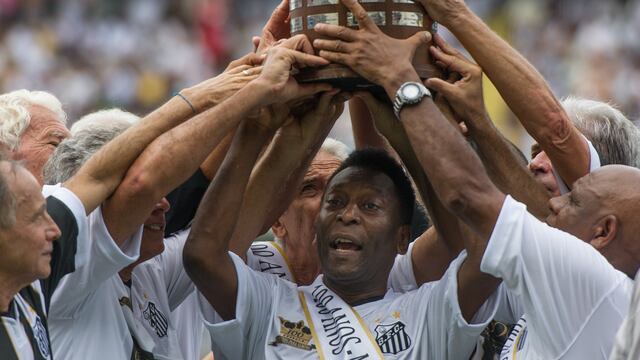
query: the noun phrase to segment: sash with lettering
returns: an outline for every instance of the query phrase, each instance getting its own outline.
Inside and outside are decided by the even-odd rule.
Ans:
[[[247,265],[254,270],[259,272],[275,274],[281,278],[295,283],[295,279],[291,270],[288,264],[282,248],[276,241],[262,241],[260,242],[254,242],[247,253]]]
[[[300,287],[299,296],[304,311],[311,328],[319,359],[346,359],[350,360],[373,359],[380,359],[384,358],[378,345],[367,326],[357,312],[330,289],[323,284],[321,275],[309,286]]]

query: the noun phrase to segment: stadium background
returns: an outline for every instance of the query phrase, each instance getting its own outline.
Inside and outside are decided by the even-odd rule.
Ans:
[[[90,111],[116,106],[141,115],[156,107],[178,90],[219,73],[228,61],[251,51],[251,35],[257,35],[278,0],[64,0],[0,0],[0,93],[21,88],[48,90],[58,96],[66,107],[71,122]],[[576,95],[614,103],[635,121],[640,115],[640,1],[560,0],[467,0],[468,4],[496,31],[526,56],[548,80],[557,96]],[[487,106],[496,124],[507,136],[526,150],[529,141],[491,85],[485,81]],[[332,135],[351,145],[350,125],[343,115]],[[454,41],[445,31],[445,37]]]

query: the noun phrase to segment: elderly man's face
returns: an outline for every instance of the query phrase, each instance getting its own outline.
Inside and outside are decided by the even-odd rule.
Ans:
[[[296,246],[297,243],[301,246],[310,246],[315,237],[315,221],[320,210],[320,206],[321,198],[329,178],[341,164],[340,159],[325,152],[319,152],[312,162],[305,176],[302,184],[297,195],[273,228],[274,234],[285,241],[288,246]]]
[[[44,183],[43,176],[43,168],[55,149],[61,141],[70,136],[69,132],[64,125],[56,119],[56,115],[48,109],[41,106],[30,106],[29,110],[31,117],[30,125],[20,139],[20,143],[18,148],[14,154],[13,158],[17,160],[23,160],[25,166],[36,178],[41,185]]]
[[[0,167],[16,200],[16,221],[9,229],[0,229],[0,270],[6,274],[14,274],[14,278],[18,279],[24,283],[29,283],[49,276],[51,269],[50,264],[53,247],[53,241],[60,236],[60,230],[47,212],[45,201],[41,193],[41,188],[34,177],[25,169],[19,166],[13,172],[7,162],[2,162]]]
[[[532,146],[531,153],[531,157],[532,159],[529,165],[529,169],[536,180],[543,185],[552,196],[560,196],[560,192],[556,177],[555,177],[551,161],[545,152],[540,150],[539,146],[536,144]]]

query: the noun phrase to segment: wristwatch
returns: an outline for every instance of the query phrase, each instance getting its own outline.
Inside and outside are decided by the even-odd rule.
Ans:
[[[400,120],[400,112],[404,106],[409,105],[413,105],[419,103],[425,96],[430,97],[432,96],[430,91],[420,82],[406,82],[400,86],[396,94],[393,106],[396,117]]]

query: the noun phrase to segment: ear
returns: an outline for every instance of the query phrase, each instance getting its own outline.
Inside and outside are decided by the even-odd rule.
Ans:
[[[590,243],[595,249],[600,251],[606,247],[616,236],[617,233],[618,221],[615,215],[607,215],[599,220],[594,229],[594,233]]]
[[[287,230],[284,224],[281,220],[281,218],[279,218],[274,224],[271,229],[275,236],[280,239],[284,239],[287,234]]]
[[[408,250],[411,233],[411,227],[408,223],[407,225],[403,225],[399,228],[397,239],[398,237],[397,244],[397,253],[402,255],[406,254]]]

